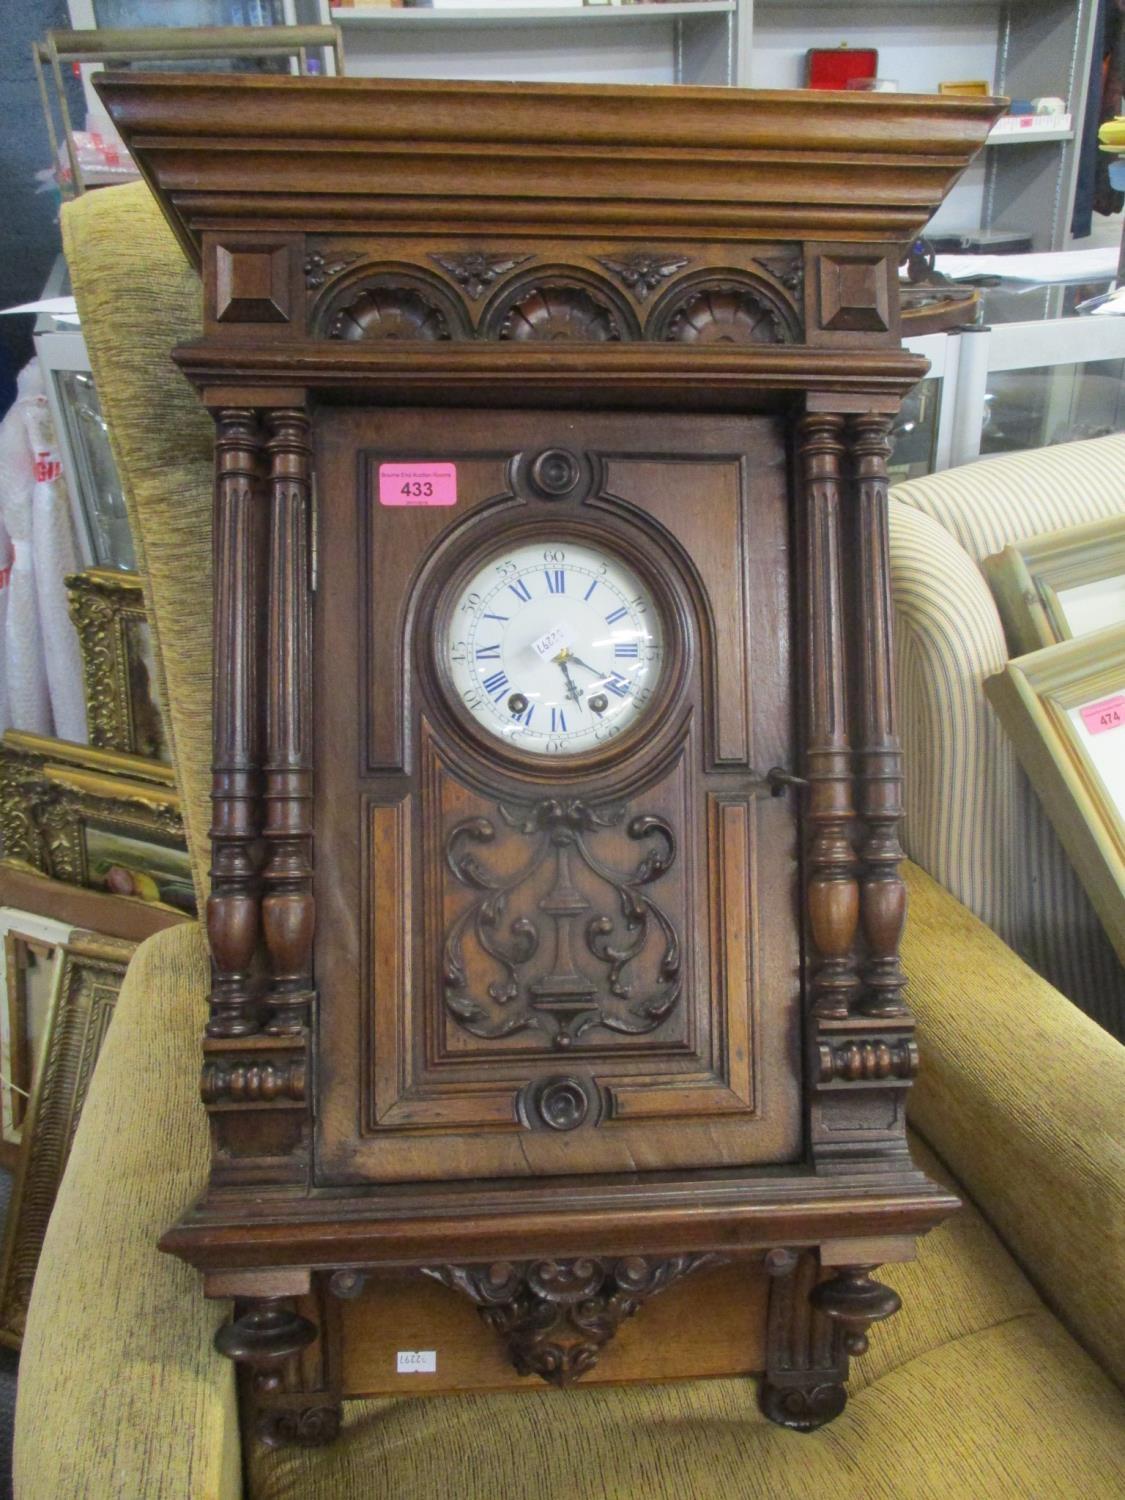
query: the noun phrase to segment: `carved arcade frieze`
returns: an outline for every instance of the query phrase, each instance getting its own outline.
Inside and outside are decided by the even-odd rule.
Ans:
[[[798,251],[758,261],[735,255],[736,265],[717,265],[706,250],[638,249],[625,254],[583,254],[568,265],[532,249],[494,251],[484,248],[413,250],[409,259],[383,260],[333,246],[309,254],[304,261],[306,285],[315,296],[308,313],[311,335],[351,341],[458,341],[468,339],[507,341],[726,343],[736,345],[799,343],[803,324],[803,261]]]

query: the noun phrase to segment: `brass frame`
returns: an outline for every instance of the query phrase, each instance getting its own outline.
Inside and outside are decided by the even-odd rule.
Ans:
[[[19,868],[30,868],[70,884],[85,886],[89,881],[85,830],[95,820],[127,835],[186,850],[182,810],[171,767],[139,757],[10,731],[0,744],[0,833],[5,853],[4,863]],[[144,902],[168,911],[180,910],[164,902]]]
[[[135,944],[86,932],[75,932],[65,946],[56,974],[39,1073],[28,1107],[7,1220],[0,1272],[0,1344],[20,1348],[31,1289],[44,1237],[92,1075]]]
[[[149,683],[149,698],[160,728],[154,748],[148,748],[130,665],[130,626],[148,626],[141,576],[98,566],[65,578],[69,611],[81,645],[88,732],[93,746],[162,761],[170,759],[162,709],[157,697],[155,680]]]
[[[1067,716],[1068,711],[1125,688],[1125,624],[1040,650],[1010,662],[1005,671],[986,680],[984,689],[1010,737],[1016,751],[1121,960],[1125,964],[1125,810],[1115,806]]]
[[[1000,614],[1011,655],[1018,656],[1073,638],[1058,594],[1068,588],[1125,574],[1125,515],[1038,535],[1005,547],[1001,552],[985,558],[982,566]]]

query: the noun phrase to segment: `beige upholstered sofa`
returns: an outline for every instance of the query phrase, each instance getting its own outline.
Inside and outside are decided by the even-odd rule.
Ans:
[[[1125,1490],[1125,1235],[1125,1050],[1031,969],[937,882],[909,866],[912,913],[905,953],[926,1062],[912,1101],[921,1158],[956,1179],[967,1207],[922,1243],[917,1261],[886,1270],[905,1303],[854,1366],[848,1410],[833,1424],[805,1437],[765,1422],[749,1379],[351,1403],[333,1448],[265,1451],[239,1442],[232,1370],[210,1345],[226,1307],[204,1302],[196,1276],[155,1249],[156,1237],[202,1187],[208,1162],[207,1125],[195,1090],[208,969],[202,929],[191,923],[145,943],[133,960],[92,1086],[43,1251],[22,1355],[15,1460],[17,1500],[360,1500],[517,1500],[546,1493],[582,1500],[1053,1500],[1116,1500]],[[169,366],[166,351],[196,328],[199,290],[143,187],[106,189],[67,207],[64,226],[77,297],[144,564],[190,840],[201,888],[206,857],[209,714],[209,432],[189,390]],[[943,849],[940,790],[927,817],[926,779],[953,774],[935,749],[950,726],[930,724],[913,785],[917,854],[979,906],[989,893],[975,887],[979,827],[953,807],[955,838]],[[930,600],[925,609],[904,603],[907,716],[920,712],[927,661],[967,660],[956,640],[957,614]],[[900,585],[911,555],[939,581],[943,549],[964,584],[969,564],[948,531],[922,512],[923,486],[895,510]],[[955,767],[959,787],[992,774],[984,761]],[[1004,753],[973,718],[989,757]],[[991,892],[998,927],[1006,922],[1004,898]],[[996,881],[1010,877],[992,842]],[[1018,784],[1008,775],[1004,795],[1015,808]],[[986,470],[976,492],[990,503]]]
[[[1120,1039],[1125,1039],[1125,969],[1120,965],[980,685],[984,678],[1002,669],[1008,658],[1001,622],[979,565],[982,558],[1033,535],[1125,513],[1125,434],[977,462],[895,488],[891,532],[899,700],[908,772],[905,835],[907,853],[1008,942],[1024,959]]]

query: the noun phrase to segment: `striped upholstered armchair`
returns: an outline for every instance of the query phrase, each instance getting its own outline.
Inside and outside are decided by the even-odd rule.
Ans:
[[[847,1410],[831,1425],[806,1436],[774,1426],[759,1414],[751,1380],[730,1378],[656,1385],[347,1402],[340,1439],[324,1451],[241,1444],[231,1366],[211,1345],[227,1305],[204,1300],[195,1274],[155,1248],[158,1236],[200,1192],[208,1173],[208,1126],[196,1089],[208,970],[203,928],[189,922],[142,945],[131,964],[90,1090],[43,1249],[21,1359],[15,1462],[17,1500],[430,1500],[518,1500],[546,1490],[581,1500],[894,1500],[1058,1497],[1116,1500],[1125,1490],[1120,1437],[1125,1415],[1125,1249],[1121,1122],[1125,1115],[1125,1051],[918,865],[906,866],[912,911],[904,951],[925,1065],[910,1100],[919,1161],[957,1186],[966,1207],[921,1243],[916,1261],[884,1270],[905,1304],[854,1367]],[[210,437],[205,416],[166,356],[199,322],[199,286],[145,188],[102,189],[66,207],[63,230],[85,331],[147,577],[147,596],[198,887],[206,888],[210,661]],[[972,579],[973,561],[919,503],[895,510],[900,581],[916,557],[915,603],[904,609],[906,711],[923,715],[924,775],[939,777],[928,821],[922,781],[915,781],[915,853],[988,915],[1005,907],[970,857],[944,853],[938,808],[989,776],[988,725],[967,710],[956,735],[920,674],[954,660],[965,695],[1000,650],[997,628],[977,655],[955,644],[959,613],[927,600]],[[950,576],[924,583],[943,551],[951,558]],[[979,833],[966,814],[956,838]]]
[[[1048,980],[1116,1036],[1125,1040],[1125,973],[981,688],[984,678],[1002,669],[1008,657],[1002,625],[979,565],[983,558],[1029,536],[1125,513],[1125,434],[981,461],[899,486],[893,492],[891,535],[899,702],[908,768],[905,838],[908,853]]]

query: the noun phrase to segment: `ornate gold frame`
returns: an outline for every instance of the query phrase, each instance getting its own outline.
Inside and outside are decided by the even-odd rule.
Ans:
[[[148,627],[141,576],[106,568],[94,568],[66,577],[69,610],[81,644],[88,729],[93,746],[164,761],[170,759],[160,706],[155,691],[155,681],[141,681],[140,670],[144,665],[136,648],[131,648],[131,636]]]
[[[1058,644],[1009,662],[1005,671],[986,680],[984,689],[1013,742],[1018,757],[1037,792],[1119,956],[1125,963],[1125,811],[1114,805],[1068,717],[1068,711],[1125,688],[1125,624]],[[1125,739],[1125,728],[1115,731]]]
[[[104,830],[186,852],[186,842],[180,801],[170,767],[142,758],[11,731],[0,741],[0,835],[3,839],[5,863],[31,868],[72,885],[90,885],[87,834],[92,823]],[[171,910],[180,909],[163,902],[150,902]],[[144,899],[128,894],[123,899]]]
[[[0,1344],[20,1348],[32,1285],[43,1240],[92,1075],[135,944],[86,932],[75,932],[66,944],[57,971],[39,1073],[28,1108],[8,1215],[0,1273]]]
[[[1010,652],[1015,657],[1073,638],[1059,597],[1060,591],[1125,574],[1125,515],[1042,534],[1011,545],[981,563],[1002,620]]]

